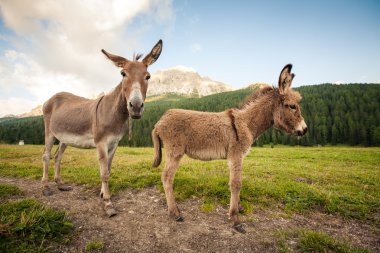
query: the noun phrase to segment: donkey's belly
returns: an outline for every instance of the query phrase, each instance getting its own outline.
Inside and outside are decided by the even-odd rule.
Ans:
[[[63,133],[59,134],[55,134],[55,137],[61,142],[66,144],[66,145],[75,147],[80,148],[94,148],[95,146],[94,138],[92,134],[88,133],[81,135],[77,135],[70,133]]]

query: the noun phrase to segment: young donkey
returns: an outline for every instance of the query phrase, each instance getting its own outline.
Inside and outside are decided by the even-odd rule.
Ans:
[[[43,106],[43,110],[45,129],[45,148],[43,156],[43,175],[42,179],[43,193],[46,196],[51,195],[52,192],[48,185],[48,168],[51,150],[56,138],[60,142],[57,150],[54,155],[55,159],[55,174],[54,178],[59,190],[67,191],[72,188],[64,184],[60,176],[60,163],[64,152],[67,146],[71,146],[79,148],[96,148],[100,165],[100,172],[102,184],[100,196],[103,198],[105,211],[110,217],[116,214],[111,201],[108,181],[110,176],[112,160],[119,142],[126,132],[128,128],[128,117],[139,119],[143,112],[148,83],[150,75],[147,71],[147,67],[155,62],[161,54],[162,46],[162,40],[160,40],[146,57],[142,61],[138,61],[141,55],[136,56],[132,62],[122,57],[111,54],[102,49],[102,53],[118,67],[122,68],[121,72],[122,80],[118,86],[110,93],[95,100],[88,99],[65,92],[58,93],[49,99]]]
[[[162,157],[161,148],[163,143],[166,149],[166,165],[162,174],[162,179],[168,207],[169,215],[179,221],[183,220],[176,204],[173,192],[173,180],[181,158],[186,154],[192,158],[202,160],[227,159],[229,164],[230,176],[229,182],[231,194],[229,214],[237,231],[244,232],[238,217],[238,213],[240,209],[240,192],[242,185],[242,163],[254,140],[272,126],[294,135],[301,136],[306,133],[307,127],[301,113],[299,104],[301,97],[299,93],[290,89],[294,76],[291,72],[292,64],[287,64],[280,73],[278,88],[266,87],[249,95],[241,109],[232,109],[222,112],[216,113],[174,109],[168,110],[165,114],[156,124],[152,132],[152,137],[155,150],[155,156],[153,166],[157,167],[161,162]]]

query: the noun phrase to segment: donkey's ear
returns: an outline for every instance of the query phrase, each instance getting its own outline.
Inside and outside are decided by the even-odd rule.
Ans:
[[[291,74],[292,64],[287,64],[282,70],[279,77],[279,81],[278,85],[280,93],[281,94],[285,94],[290,87],[293,79],[295,76],[292,72]]]
[[[123,67],[128,60],[120,56],[114,55],[105,51],[106,50],[102,49],[101,52],[109,59],[118,67]]]
[[[162,46],[163,44],[161,39],[160,39],[153,48],[150,53],[146,56],[145,57],[142,61],[146,66],[148,66],[152,64],[158,59],[160,55],[162,50]]]

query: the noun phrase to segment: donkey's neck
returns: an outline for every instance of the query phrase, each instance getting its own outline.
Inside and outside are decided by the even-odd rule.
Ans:
[[[114,101],[113,104],[113,111],[117,112],[126,117],[127,119],[128,117],[127,103],[126,101],[122,91],[122,84],[120,83],[114,90],[107,95],[110,99]]]
[[[248,104],[240,111],[241,119],[246,125],[249,129],[251,133],[254,141],[257,138],[273,125],[273,113],[274,105],[275,101],[270,97],[270,94],[267,94]]]
[[[113,118],[108,120],[113,120],[112,124],[119,124],[117,123],[123,124],[127,120],[129,116],[127,108],[127,102],[126,102],[122,92],[122,87],[121,83],[117,86],[116,86],[114,90],[107,94],[103,97],[102,101],[100,101],[99,107],[103,107],[103,112],[108,115],[105,117],[108,118],[107,116],[111,116]]]

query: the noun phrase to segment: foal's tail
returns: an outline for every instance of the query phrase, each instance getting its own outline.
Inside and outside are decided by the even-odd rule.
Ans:
[[[152,139],[154,147],[155,152],[154,157],[153,167],[158,167],[160,164],[162,160],[162,141],[156,132],[156,131],[155,127],[152,132]]]

